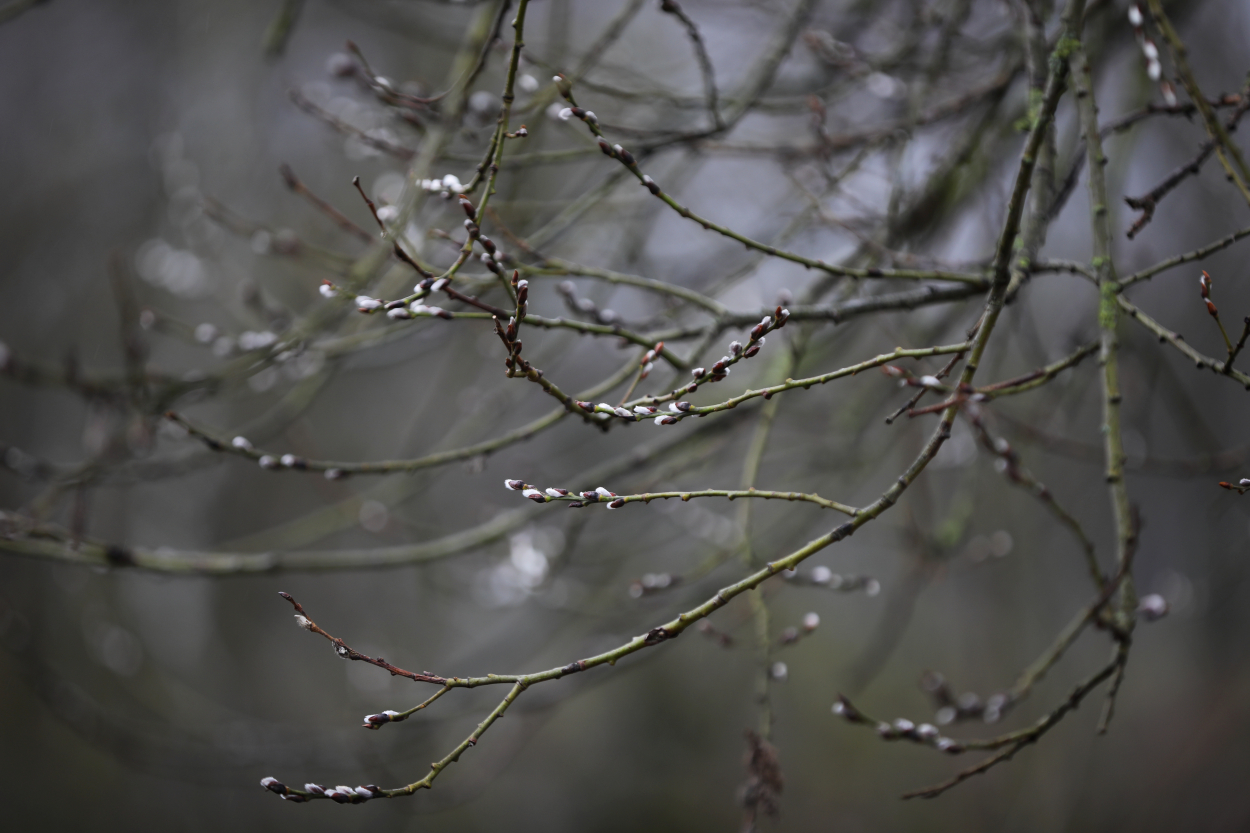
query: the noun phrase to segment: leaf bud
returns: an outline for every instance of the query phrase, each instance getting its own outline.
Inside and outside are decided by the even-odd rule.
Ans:
[[[1166,599],[1162,596],[1158,594],[1149,594],[1140,599],[1138,608],[1138,612],[1142,617],[1148,621],[1156,621],[1162,618],[1168,614],[1170,607]]]
[[[272,777],[265,777],[260,782],[261,786],[270,791],[281,795],[286,793],[288,788],[283,783]]]

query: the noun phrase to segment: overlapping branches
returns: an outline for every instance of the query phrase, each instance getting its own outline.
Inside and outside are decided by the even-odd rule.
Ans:
[[[1008,26],[977,3],[960,3],[931,44],[918,23],[876,55],[817,30],[804,38],[826,70],[797,89],[778,74],[817,5],[803,0],[790,9],[736,89],[719,82],[704,33],[681,5],[665,0],[659,8],[683,27],[698,63],[701,95],[682,90],[639,92],[644,78],[603,58],[643,5],[627,2],[577,62],[544,61],[524,43],[528,0],[478,9],[437,96],[406,93],[377,72],[353,44],[350,70],[378,108],[416,129],[410,143],[362,127],[293,91],[296,105],[368,147],[408,164],[402,190],[382,196],[354,183],[379,230],[376,238],[284,166],[286,186],[366,249],[362,255],[322,249],[205,201],[211,217],[268,254],[322,271],[306,283],[313,303],[288,309],[256,292],[251,307],[273,326],[263,331],[185,325],[120,295],[127,349],[122,373],[99,373],[33,360],[0,345],[0,374],[24,384],[58,387],[131,415],[148,431],[172,424],[219,456],[248,460],[267,472],[316,472],[328,479],[425,471],[493,455],[575,421],[609,433],[657,431],[596,465],[561,475],[546,458],[505,486],[533,502],[420,543],[312,550],[301,544],[258,551],[209,546],[182,550],[97,539],[83,518],[62,524],[55,515],[66,496],[100,484],[113,461],[100,454],[75,466],[25,465],[44,490],[26,506],[0,515],[0,548],[20,555],[108,567],[215,574],[378,567],[430,562],[484,549],[550,510],[539,503],[656,512],[655,501],[679,500],[675,514],[718,501],[739,501],[731,535],[680,583],[699,592],[702,575],[736,564],[737,577],[693,606],[606,651],[533,673],[456,676],[408,671],[358,651],[319,627],[288,593],[301,627],[330,641],[338,655],[439,690],[413,707],[365,716],[366,729],[406,720],[456,689],[504,684],[509,691],[473,730],[418,780],[395,787],[262,784],[287,800],[353,803],[427,790],[531,687],[618,661],[671,640],[696,625],[725,645],[733,640],[707,619],[740,595],[749,596],[760,730],[751,732],[746,815],[775,808],[781,783],[769,689],[787,673],[774,654],[817,628],[818,615],[776,637],[764,589],[778,575],[798,576],[789,586],[832,586],[832,577],[796,568],[890,511],[939,455],[961,418],[1008,481],[1026,490],[1074,537],[1095,595],[994,706],[995,720],[1018,705],[1088,627],[1110,635],[1112,657],[1030,726],[985,740],[958,740],[925,723],[877,721],[841,697],[834,711],[881,734],[954,754],[982,749],[996,754],[916,796],[932,797],[1009,759],[1051,729],[1109,679],[1104,730],[1127,664],[1136,617],[1158,618],[1160,601],[1135,598],[1131,571],[1140,527],[1127,490],[1119,318],[1127,316],[1196,364],[1250,388],[1250,377],[1234,367],[1250,333],[1225,330],[1204,282],[1202,294],[1227,348],[1223,359],[1206,356],[1124,297],[1126,287],[1228,248],[1250,233],[1244,229],[1121,278],[1116,268],[1102,138],[1162,115],[1198,114],[1210,136],[1200,157],[1131,205],[1144,211],[1128,236],[1141,232],[1161,199],[1214,152],[1243,194],[1250,174],[1228,134],[1247,110],[1247,95],[1205,99],[1184,59],[1184,47],[1156,0],[1148,6],[1191,102],[1148,106],[1110,124],[1099,124],[1091,73],[1106,44],[1085,19],[1101,13],[1069,0],[1052,41],[1042,3]],[[300,452],[295,434],[255,443],[217,414],[195,414],[198,397],[242,390],[317,355],[303,378],[327,382],[348,360],[405,338],[430,347],[468,336],[491,339],[491,373],[531,383],[505,386],[513,402],[552,396],[560,406],[520,426],[401,460],[337,460]],[[861,507],[807,490],[757,487],[779,411],[813,399],[829,411],[849,395],[850,381],[883,395],[895,382],[908,389],[909,401],[885,419],[936,417],[918,451]],[[1102,402],[1101,451],[1115,536],[1105,572],[1098,542],[994,429],[998,405],[1088,370],[1096,353]],[[1084,276],[1096,287],[1097,338],[1026,364],[998,364],[1006,304],[1029,304],[1030,282],[1061,270]],[[721,205],[696,213],[710,198],[686,187],[699,160],[734,153],[768,156],[792,188],[754,229]],[[990,159],[998,160],[1010,181],[994,219],[995,244],[979,260],[951,264],[922,250],[996,182]],[[666,463],[748,423],[753,424],[737,489],[673,487]],[[760,541],[750,507],[760,501],[809,504],[850,518],[786,553]],[[1088,180],[1091,251],[1088,264],[1040,260],[1048,229],[1083,171]],[[614,245],[645,252],[650,225],[671,222],[676,235],[746,251],[747,261],[636,256],[622,269],[610,268]],[[184,339],[223,358],[209,369],[181,375],[152,367],[132,322]],[[792,98],[806,108],[816,143],[735,144],[746,116],[793,112]],[[1055,185],[1056,120],[1069,90],[1084,155],[1064,184]],[[801,289],[770,303],[737,289],[764,264],[798,273]],[[472,138],[467,100],[484,78],[501,91]],[[958,150],[902,170],[924,142]],[[589,366],[598,380],[575,393],[557,382]],[[988,83],[976,50],[1007,55]],[[608,346],[628,349],[624,365],[600,373]],[[857,119],[865,93],[879,100],[877,124]],[[975,13],[993,24],[980,42],[963,29]],[[497,74],[491,62],[511,14],[511,40]],[[639,596],[677,584],[669,572],[639,585]],[[523,71],[531,66],[565,68],[546,83]],[[1024,145],[993,126],[1018,117]],[[582,165],[554,184],[546,165]],[[466,182],[438,166],[473,165]],[[980,371],[1005,366],[1012,374],[989,382]],[[1140,13],[1130,24],[1141,44],[1148,31]],[[842,590],[880,585],[862,578],[838,583]],[[852,117],[856,129],[835,133],[829,123]],[[619,292],[627,317],[602,305]],[[1022,73],[1029,79],[1025,96],[1010,94]],[[708,352],[732,331],[723,357]],[[1221,124],[1214,108],[1232,108]]]

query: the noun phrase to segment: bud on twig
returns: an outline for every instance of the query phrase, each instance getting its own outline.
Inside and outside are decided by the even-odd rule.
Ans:
[[[289,790],[286,786],[275,778],[271,777],[265,777],[260,782],[261,786],[270,791],[280,795],[284,794]]]
[[[1168,614],[1170,607],[1165,598],[1158,594],[1150,594],[1140,599],[1137,611],[1142,617],[1148,621],[1156,621],[1162,618]]]

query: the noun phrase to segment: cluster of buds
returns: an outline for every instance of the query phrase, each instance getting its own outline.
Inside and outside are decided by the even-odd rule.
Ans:
[[[477,212],[472,202],[464,194],[460,194],[458,200],[459,204],[466,215],[464,225],[469,238],[481,246],[484,250],[479,256],[479,260],[492,272],[501,277],[505,276],[504,270],[499,261],[504,258],[493,240],[482,233],[477,218]]]
[[[425,179],[420,181],[419,185],[423,190],[431,192],[440,192],[444,198],[450,198],[453,194],[457,194],[464,190],[464,186],[454,174],[448,174],[440,179]]]
[[[656,342],[654,347],[646,352],[640,360],[640,374],[639,379],[646,379],[653,367],[654,360],[658,355],[662,353],[664,346],[664,341]]]
[[[398,300],[389,302],[384,305],[388,316],[393,319],[410,319],[419,315],[427,315],[449,320],[454,319],[454,314],[440,307],[421,302],[432,293],[445,289],[450,284],[447,278],[441,278],[427,277],[414,286],[414,294],[407,300]]]
[[[814,632],[819,625],[820,621],[819,615],[815,611],[804,614],[800,627],[789,626],[783,630],[780,639],[781,645],[791,645],[796,643],[805,636],[809,635]]]
[[[607,156],[619,161],[636,174],[639,173],[637,160],[632,153],[620,144],[609,143],[599,130],[599,121],[595,113],[578,106],[572,96],[572,85],[563,75],[555,75],[553,80],[562,96],[571,106],[560,109],[556,114],[557,119],[567,122],[570,118],[577,118],[583,121],[597,138],[598,147]],[[661,192],[659,187],[651,177],[643,175],[640,182],[654,195],[658,196]]]
[[[512,491],[520,491],[523,496],[538,503],[561,501],[567,502],[569,508],[578,508],[597,503],[605,503],[608,509],[616,509],[626,504],[625,499],[601,486],[592,491],[576,492],[560,488],[549,488],[543,490],[519,480],[509,479],[504,481],[506,488]]]
[[[694,380],[685,390],[692,393],[702,382],[720,382],[728,375],[731,366],[741,360],[754,357],[760,350],[765,342],[765,335],[784,326],[788,321],[790,314],[788,310],[778,306],[772,316],[765,316],[750,331],[746,346],[736,340],[728,345],[728,354],[720,358],[710,369],[696,368],[691,372]]]
[[[366,715],[363,720],[363,728],[374,730],[379,729],[382,725],[392,722],[401,722],[407,719],[408,715],[392,710],[386,710],[381,713]]]
[[[279,457],[263,453],[256,461],[261,468],[268,470],[273,470],[284,468],[307,470],[307,462],[304,458],[290,454],[284,454]],[[239,448],[243,447],[236,443],[234,447]],[[238,437],[236,441],[244,438]]]
[[[879,736],[885,740],[905,740],[932,747],[949,754],[958,754],[965,751],[965,747],[956,740],[942,736],[937,727],[928,723],[917,724],[905,718],[898,718],[892,722],[874,721],[861,712],[843,696],[839,695],[832,707],[832,713],[853,724],[874,725]]]
[[[632,169],[637,167],[637,162],[634,156],[620,144],[610,144],[603,137],[599,137],[597,143],[601,151],[606,155],[620,161],[628,167]]]
[[[984,699],[974,692],[968,692],[955,696],[941,673],[929,671],[921,677],[921,688],[930,696],[935,706],[935,720],[939,726],[978,718],[987,724],[997,723],[1011,706],[1012,699],[1005,693],[996,693]]]
[[[557,290],[564,300],[567,307],[576,314],[583,315],[600,324],[610,326],[618,322],[618,315],[611,309],[599,309],[593,300],[586,298],[577,298],[575,284],[570,281],[564,281],[557,285]]]
[[[305,785],[305,790],[314,795],[320,795],[342,804],[357,804],[362,803],[373,798],[382,797],[382,790],[375,785],[366,785],[353,788],[341,785],[327,789],[316,784],[310,783]]]
[[[1140,48],[1145,62],[1148,77],[1159,84],[1160,91],[1168,106],[1173,107],[1177,106],[1177,99],[1174,87],[1170,81],[1162,77],[1162,65],[1159,58],[1159,52],[1155,43],[1146,35],[1144,27],[1144,16],[1139,3],[1134,2],[1129,5],[1128,12],[1128,19],[1133,28],[1135,37]]]
[[[528,289],[528,281],[519,279],[519,273],[514,269],[510,283],[516,296],[516,312],[509,318],[506,328],[496,316],[493,321],[496,332],[508,353],[505,362],[508,377],[513,377],[518,372],[527,373],[531,367],[520,355],[524,343],[518,339],[520,322],[524,319],[527,311]]]
[[[628,590],[629,595],[635,599],[667,590],[681,581],[681,577],[665,572],[661,573],[646,573],[638,580],[631,583]]]
[[[325,797],[340,803],[358,804],[384,795],[383,791],[375,785],[367,785],[355,787],[339,786],[327,789],[315,783],[310,783],[303,785],[307,795],[293,792],[283,783],[272,777],[266,777],[259,782],[263,788],[279,795],[284,799],[299,803],[305,802],[314,797]]]
[[[697,391],[701,384],[722,381],[729,374],[731,366],[739,361],[754,357],[763,346],[766,334],[784,326],[790,315],[789,311],[778,306],[773,316],[766,316],[751,330],[746,346],[736,340],[730,343],[727,354],[719,359],[710,368],[696,367],[691,372],[693,378],[691,382],[670,392],[667,398],[673,398]],[[584,409],[631,421],[651,419],[658,425],[671,425],[688,416],[707,414],[685,401],[670,402],[668,411],[664,412],[654,405],[637,405],[632,408],[601,403],[597,405],[579,400],[578,405]],[[642,362],[644,370],[663,349],[662,341],[644,355]]]
[[[997,472],[1004,475],[1014,483],[1020,483],[1022,479],[1018,455],[1008,441],[1001,436],[992,440],[991,447],[993,452],[996,456],[994,467]]]
[[[681,401],[670,403],[668,412],[661,411],[658,407],[641,405],[635,406],[631,409],[623,406],[613,406],[607,403],[594,403],[579,400],[576,404],[584,410],[616,417],[628,421],[641,421],[645,419],[651,419],[658,425],[673,425],[693,407],[689,402]]]
[[[598,120],[596,114],[592,111],[576,106],[560,109],[557,116],[560,121],[567,121],[574,116],[590,125],[598,126]]]
[[[1219,315],[1218,310],[1211,299],[1210,294],[1212,282],[1212,278],[1207,271],[1203,270],[1199,280],[1200,286],[1200,294],[1206,305],[1209,314],[1218,320]]]
[[[869,597],[876,597],[881,591],[880,581],[869,576],[857,575],[846,575],[835,573],[827,566],[817,565],[805,574],[797,570],[783,572],[782,576],[787,582],[799,585],[819,587],[841,592],[851,592],[862,591]]]

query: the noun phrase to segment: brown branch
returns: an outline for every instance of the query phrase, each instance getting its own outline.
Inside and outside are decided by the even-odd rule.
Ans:
[[[448,681],[446,678],[426,672],[411,672],[392,665],[380,657],[370,657],[351,648],[340,638],[333,636],[318,626],[307,614],[303,606],[288,593],[279,590],[279,595],[292,604],[295,610],[295,618],[300,627],[325,638],[333,644],[335,653],[343,659],[365,662],[386,670],[393,676],[400,676],[419,682],[446,685]]]
[[[278,168],[285,183],[290,190],[303,197],[312,205],[342,229],[352,234],[364,242],[371,243],[375,240],[371,234],[358,226],[332,205],[315,194],[299,179],[288,165],[283,164]]]

